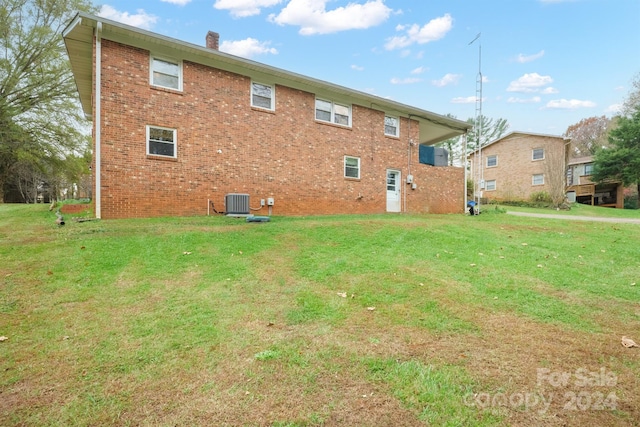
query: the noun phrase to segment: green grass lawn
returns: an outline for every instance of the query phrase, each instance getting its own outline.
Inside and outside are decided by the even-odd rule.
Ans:
[[[544,209],[510,206],[497,205],[502,209],[509,211],[554,214],[573,216],[610,217],[615,218],[631,218],[640,219],[640,209],[618,209],[603,207],[592,206],[578,203],[571,203],[571,209],[567,210]],[[495,208],[496,205],[486,205],[483,209],[488,211]]]
[[[591,425],[635,426],[640,418],[640,348],[624,348],[619,341],[624,334],[640,342],[639,225],[525,218],[490,212],[476,217],[460,215],[389,215],[274,218],[265,224],[218,216],[77,222],[67,217],[65,226],[57,227],[55,214],[42,205],[0,205],[0,335],[8,338],[0,343],[0,417],[2,425],[46,425],[413,426]],[[580,214],[591,214],[593,208],[579,208]]]

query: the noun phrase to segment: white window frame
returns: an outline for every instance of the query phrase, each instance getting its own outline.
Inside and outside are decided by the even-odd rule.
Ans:
[[[273,111],[275,110],[275,86],[268,84],[255,81],[252,81],[251,84],[250,96],[251,98],[250,102],[252,107],[257,108]],[[255,85],[259,85],[270,89],[271,93],[269,99],[268,97],[270,103],[269,107],[267,107],[254,103],[254,95],[266,99],[267,97],[254,93]]]
[[[316,98],[314,105],[314,110],[315,120],[320,122],[331,123],[340,126],[351,127],[352,121],[352,107],[349,105],[339,103],[335,103],[326,99]],[[330,114],[330,120],[325,120],[321,118],[318,118],[318,101],[329,104],[331,109]],[[340,123],[336,121],[338,115],[336,112],[336,107],[342,107],[347,109],[348,111],[347,119],[348,123],[346,124]],[[328,110],[322,109],[319,111],[329,112]]]
[[[495,191],[497,187],[495,178],[494,180],[489,180],[485,181],[485,190],[488,191]],[[492,182],[492,186],[491,184]],[[492,187],[494,188],[491,188]]]
[[[165,88],[170,90],[183,91],[183,65],[182,61],[151,55],[150,56],[150,67],[149,65],[150,73],[150,83],[152,86]],[[177,87],[163,85],[155,82],[154,77],[154,73],[155,71],[154,66],[156,61],[163,62],[168,64],[172,64],[177,66],[178,70],[177,75],[169,74],[158,71],[161,74],[170,76],[177,77],[178,81],[177,83]]]
[[[152,156],[164,157],[171,158],[177,158],[177,131],[176,129],[159,126],[151,125],[146,125],[146,151],[147,155]],[[171,142],[157,140],[156,142],[173,145],[173,155],[171,156],[164,154],[152,153],[150,149],[151,137],[151,129],[158,129],[166,131],[171,131],[173,135]]]
[[[399,117],[392,116],[388,115],[385,115],[384,120],[384,132],[386,136],[399,137],[400,135],[400,121]],[[387,125],[388,127],[387,121],[388,119],[393,120],[395,120],[395,124],[394,126],[388,125],[391,127],[395,128],[395,132],[393,133],[388,133],[387,130]]]
[[[532,175],[532,184],[533,186],[544,185],[544,174],[536,174]],[[536,182],[536,178],[538,177],[541,178],[541,182]]]
[[[498,166],[498,156],[496,155],[490,155],[486,157],[486,166],[487,168],[496,167]],[[495,161],[495,164],[491,165],[490,166],[489,161],[492,157]]]
[[[532,151],[532,161],[535,161],[544,160],[545,157],[544,148],[534,148]],[[536,158],[536,151],[540,151],[542,152],[542,156],[538,158]]]
[[[344,178],[353,179],[360,179],[361,172],[361,162],[359,157],[351,156],[346,156],[345,154],[344,159]],[[351,176],[347,174],[347,170],[349,169],[353,169],[356,168],[357,174],[357,176]],[[356,167],[347,165],[347,160],[355,160],[357,161],[357,165]]]
[[[584,175],[587,176],[593,175],[594,165],[593,163],[586,163],[584,166]]]

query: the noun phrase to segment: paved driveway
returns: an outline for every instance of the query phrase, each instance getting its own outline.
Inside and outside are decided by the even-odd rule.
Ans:
[[[602,217],[578,216],[569,215],[549,214],[528,213],[524,212],[517,212],[507,211],[507,214],[511,215],[527,217],[545,218],[554,219],[576,220],[583,221],[594,221],[614,223],[625,223],[640,224],[640,218],[637,219],[633,218],[624,218]]]

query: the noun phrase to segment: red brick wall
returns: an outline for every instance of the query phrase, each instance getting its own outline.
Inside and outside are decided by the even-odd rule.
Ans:
[[[249,193],[251,207],[260,207],[260,199],[274,198],[273,215],[291,215],[354,213],[381,213],[386,211],[386,168],[401,170],[403,182],[410,170],[418,187],[402,184],[404,211],[442,213],[463,211],[463,172],[461,168],[435,168],[418,163],[418,147],[409,145],[410,136],[419,141],[417,122],[401,119],[400,138],[384,137],[384,112],[357,105],[352,106],[352,128],[315,122],[315,94],[280,86],[275,89],[276,109],[272,112],[251,108],[250,103],[250,78],[186,61],[183,65],[183,92],[154,88],[149,85],[149,52],[102,39],[102,218],[207,215],[207,200],[213,201],[216,210],[224,210],[224,196],[228,193]],[[177,160],[146,156],[146,125],[153,125],[177,129]],[[360,180],[344,179],[344,155],[361,157],[361,176]],[[254,214],[268,214],[267,206]]]

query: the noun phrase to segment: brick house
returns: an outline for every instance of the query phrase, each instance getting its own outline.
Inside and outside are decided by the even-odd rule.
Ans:
[[[550,192],[552,186],[561,186],[563,191],[565,187],[565,171],[569,139],[559,136],[522,132],[512,132],[489,143],[484,147],[479,156],[477,152],[470,154],[471,170],[470,177],[477,180],[479,166],[484,186],[481,192],[481,198],[488,200],[528,200],[532,194],[540,192]]]
[[[81,12],[67,27],[63,34],[84,113],[93,120],[94,159],[93,163],[95,214],[99,218],[207,215],[211,210],[229,212],[229,198],[247,194],[250,213],[288,215],[403,212],[420,213],[451,213],[464,211],[464,169],[420,164],[417,149],[469,131],[466,123],[407,105],[220,52],[218,33],[209,32],[204,38],[206,46],[198,46]]]
[[[593,172],[593,156],[584,157],[571,159],[568,163],[567,168],[567,192],[569,200],[594,206],[612,207],[621,209],[624,208],[624,188],[621,182],[615,181],[609,181],[601,183],[597,183],[591,180]]]

